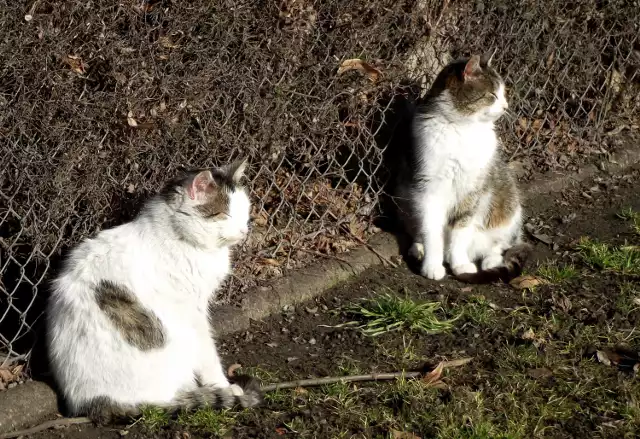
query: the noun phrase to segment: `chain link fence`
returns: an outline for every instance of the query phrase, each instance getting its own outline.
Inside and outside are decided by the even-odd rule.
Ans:
[[[398,120],[393,103],[424,90],[445,62],[460,55],[496,50],[495,63],[506,79],[511,106],[500,127],[506,153],[522,171],[571,170],[593,155],[606,154],[624,138],[637,133],[640,110],[640,3],[636,1],[539,1],[531,0],[425,1],[365,0],[203,1],[183,2],[127,0],[123,2],[74,0],[65,2],[0,0],[0,183],[0,366],[29,355],[40,326],[50,278],[65,251],[83,238],[132,218],[142,202],[181,167],[213,166],[243,155],[250,157],[250,187],[254,202],[252,235],[237,253],[235,272],[218,299],[229,304],[240,300],[245,289],[319,257],[329,257],[365,242],[377,230],[373,223],[388,174],[385,164],[389,135]],[[340,64],[356,57],[367,61],[378,73],[366,76],[355,70],[337,75]]]

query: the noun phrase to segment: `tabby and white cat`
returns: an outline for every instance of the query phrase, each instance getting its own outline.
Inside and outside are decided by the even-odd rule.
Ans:
[[[173,411],[203,406],[228,407],[238,404],[246,408],[258,404],[262,398],[257,384],[246,377],[235,378],[233,385],[228,381],[216,350],[209,320],[209,305],[216,290],[230,272],[230,247],[243,239],[248,231],[250,201],[240,182],[245,166],[244,160],[221,168],[192,172],[168,184],[160,194],[148,201],[137,218],[131,222],[99,233],[95,238],[86,240],[72,250],[59,277],[55,279],[48,307],[48,344],[52,371],[72,415],[85,414],[98,423],[107,423],[117,418],[139,415],[142,405],[158,406]]]
[[[406,228],[414,241],[409,254],[421,260],[421,275],[437,281],[446,275],[444,263],[449,264],[455,277],[470,282],[483,282],[514,275],[524,263],[529,247],[521,242],[522,209],[517,188],[509,169],[499,154],[499,144],[493,125],[508,107],[503,80],[491,66],[491,60],[476,55],[450,63],[440,73],[414,117],[412,124],[414,147],[398,182],[398,195]],[[475,263],[480,262],[481,272]]]

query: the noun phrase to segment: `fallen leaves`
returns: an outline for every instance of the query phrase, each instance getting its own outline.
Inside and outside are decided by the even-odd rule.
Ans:
[[[129,111],[127,115],[127,122],[129,126],[133,127],[137,127],[138,125],[137,121],[136,120],[133,116],[133,112],[131,111]]]
[[[421,381],[425,386],[430,387],[442,389],[447,387],[445,383],[441,380],[443,371],[447,368],[459,367],[467,364],[473,360],[473,356],[459,359],[447,361],[441,361],[433,370],[426,374],[422,377]]]
[[[8,365],[0,368],[0,390],[5,389],[9,384],[17,382],[22,378],[23,368],[24,370],[24,365]]]
[[[538,286],[546,283],[546,281],[542,279],[532,275],[524,275],[515,278],[510,281],[511,286],[517,289],[526,289],[530,290]]]
[[[343,62],[338,69],[337,75],[340,75],[348,71],[352,70],[356,70],[361,72],[367,75],[368,79],[373,82],[376,82],[382,74],[381,71],[374,67],[368,63],[360,59],[348,59]]]
[[[537,348],[544,344],[546,341],[545,339],[537,335],[533,330],[534,329],[529,328],[528,330],[523,333],[522,338],[523,340],[527,340],[532,342],[535,347]]]
[[[527,374],[531,377],[538,380],[541,379],[548,378],[552,376],[553,376],[553,372],[549,369],[545,367],[541,368],[527,369]]]
[[[613,366],[622,371],[631,371],[637,374],[640,370],[640,358],[636,352],[632,352],[626,349],[618,348],[619,349],[603,348],[596,351],[596,357],[599,362],[607,366]]]
[[[409,432],[400,431],[391,429],[392,438],[395,439],[422,439],[421,437]]]
[[[84,74],[89,66],[83,61],[81,57],[74,55],[69,54],[65,57],[63,61],[71,68],[71,70],[79,74]]]
[[[442,383],[441,378],[442,373],[444,369],[444,362],[440,362],[434,369],[423,377],[422,381],[426,386],[431,387],[436,387],[436,384]]]

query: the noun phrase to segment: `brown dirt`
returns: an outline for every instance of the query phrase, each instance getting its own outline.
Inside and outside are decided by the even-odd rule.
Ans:
[[[473,356],[473,362],[445,374],[446,390],[434,390],[427,396],[403,395],[390,383],[364,384],[342,390],[330,387],[305,393],[283,391],[269,398],[264,407],[235,414],[225,437],[244,438],[292,436],[305,437],[387,437],[392,430],[407,429],[422,437],[466,437],[470,438],[511,437],[635,437],[640,427],[625,414],[624,407],[635,404],[637,386],[630,375],[594,361],[593,349],[622,345],[633,351],[640,350],[640,341],[633,333],[640,320],[640,310],[621,308],[620,284],[626,282],[638,287],[637,278],[601,273],[586,267],[575,253],[575,242],[584,235],[611,243],[638,242],[638,237],[616,214],[629,205],[640,212],[640,171],[632,170],[626,175],[599,178],[555,196],[541,197],[528,201],[529,228],[539,236],[548,235],[550,246],[534,239],[535,253],[528,270],[535,272],[538,264],[553,257],[561,265],[575,263],[578,274],[569,281],[540,286],[533,291],[518,291],[507,285],[469,286],[450,280],[435,284],[405,269],[375,268],[304,305],[284,310],[263,322],[255,322],[249,331],[222,338],[218,345],[227,364],[240,363],[247,370],[269,381],[343,375],[356,369],[366,373],[420,368],[426,363],[432,367],[442,360]],[[447,317],[466,310],[451,333],[432,335],[398,332],[371,338],[352,328],[336,328],[350,319],[342,310],[344,306],[386,291],[417,300],[442,302]],[[504,395],[511,395],[525,406],[538,407],[546,399],[552,415],[534,412],[534,422],[521,412],[522,435],[480,434],[477,425],[494,425],[502,433],[507,426],[501,415]],[[153,432],[140,425],[127,429],[127,437],[218,437],[210,431],[175,425]],[[102,429],[85,426],[37,434],[33,438],[119,438],[121,429]],[[480,421],[457,405],[470,392],[485,396],[487,407]],[[453,425],[459,436],[446,436],[445,426]],[[515,387],[501,388],[508,379],[517,380]],[[433,418],[416,417],[433,409]],[[438,418],[440,412],[447,413],[454,419]],[[536,337],[524,335],[532,327]],[[554,394],[564,402],[555,406]],[[388,419],[372,414],[389,413]],[[357,395],[353,402],[344,395]],[[373,418],[364,423],[368,412]]]

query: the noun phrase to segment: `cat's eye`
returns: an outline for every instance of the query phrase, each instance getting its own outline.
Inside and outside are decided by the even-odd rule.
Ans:
[[[489,94],[494,98],[496,99],[494,100],[498,100],[498,96],[494,93],[493,92]]]

